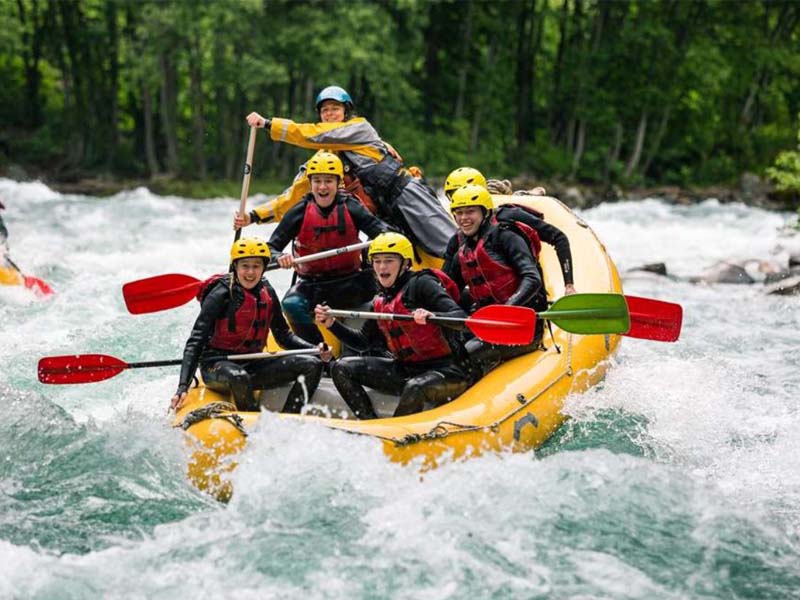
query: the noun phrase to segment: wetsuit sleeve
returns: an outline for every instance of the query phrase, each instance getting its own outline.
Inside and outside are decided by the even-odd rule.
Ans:
[[[271,236],[267,243],[273,257],[282,254],[287,245],[296,237],[301,228],[305,213],[305,203],[294,205],[280,222]]]
[[[505,305],[529,306],[542,286],[542,282],[532,254],[529,245],[522,235],[505,229],[499,229],[497,239],[498,249],[507,260],[507,264],[511,265],[517,272],[521,279],[518,288],[506,302]]]
[[[383,337],[377,325],[377,321],[373,320],[367,320],[359,331],[341,324],[338,320],[334,322],[330,329],[333,334],[346,345],[359,352],[363,352],[369,350],[377,344],[383,341]]]
[[[548,223],[544,220],[534,216],[527,211],[516,207],[508,207],[497,215],[499,219],[509,222],[519,221],[528,225],[536,231],[541,241],[554,247],[559,261],[565,285],[574,284],[573,275],[571,251],[568,237],[558,228]]]
[[[458,261],[457,255],[459,244],[458,235],[454,234],[448,242],[443,259],[444,260],[442,270],[458,284],[460,289],[464,287],[461,279],[460,267]],[[460,278],[457,281],[456,277]]]
[[[259,224],[260,223],[279,222],[289,210],[299,202],[304,196],[310,192],[310,184],[305,173],[305,163],[300,168],[291,186],[278,196],[272,200],[255,208],[250,212],[250,216],[253,223]]]
[[[365,233],[369,239],[374,239],[377,235],[390,230],[389,226],[384,222],[376,217],[371,213],[360,203],[352,197],[348,197],[345,202],[354,224],[358,230]]]
[[[276,117],[271,120],[270,135],[272,140],[310,149],[324,149],[335,152],[340,151],[356,152],[379,162],[383,157],[386,151],[383,143],[376,131],[366,119],[358,117],[339,123],[296,123],[290,120]]]
[[[313,348],[316,346],[308,342],[298,336],[291,331],[280,308],[281,306],[276,292],[270,285],[266,288],[271,298],[273,309],[269,327],[272,332],[276,342],[284,349],[300,349]]]
[[[535,228],[542,242],[546,243],[554,247],[558,257],[565,285],[574,284],[573,275],[571,251],[569,240],[565,234],[558,228],[542,220],[537,219]]]
[[[417,276],[413,286],[410,290],[409,309],[422,307],[443,317],[464,319],[468,316],[464,311],[452,298],[441,285],[435,275],[425,273]],[[465,328],[465,323],[442,323],[441,326],[451,329],[460,330]]]
[[[188,390],[189,385],[198,365],[201,356],[214,330],[216,321],[226,316],[229,299],[229,290],[223,285],[216,285],[211,289],[202,302],[200,313],[195,322],[190,335],[185,345],[178,389],[179,394]]]

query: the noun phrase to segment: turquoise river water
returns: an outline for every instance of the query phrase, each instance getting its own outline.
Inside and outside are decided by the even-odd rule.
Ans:
[[[170,428],[166,408],[177,381],[177,368],[128,371],[99,384],[48,387],[36,381],[36,362],[45,355],[98,352],[131,361],[179,358],[197,310],[196,303],[153,315],[129,316],[119,291],[124,282],[170,271],[201,277],[224,269],[232,233],[229,224],[237,199],[194,201],[136,190],[108,199],[61,195],[40,184],[0,180],[12,257],[29,273],[46,279],[58,293],[46,302],[19,288],[0,288],[0,598],[84,599],[89,598],[616,598],[799,598],[800,589],[800,298],[765,296],[762,284],[697,286],[680,279],[625,275],[625,292],[682,303],[685,313],[683,336],[675,345],[625,338],[605,383],[583,395],[570,397],[564,410],[573,418],[537,453],[492,455],[445,465],[421,477],[418,467],[389,464],[375,441],[310,425],[262,419],[235,474],[236,495],[226,507],[197,492],[184,478],[186,454],[180,435]],[[686,208],[653,201],[607,204],[581,213],[604,241],[621,271],[649,262],[662,261],[679,277],[697,274],[719,259],[782,259],[797,239],[780,232],[791,216],[711,200]],[[288,288],[287,274],[272,278],[280,290]]]

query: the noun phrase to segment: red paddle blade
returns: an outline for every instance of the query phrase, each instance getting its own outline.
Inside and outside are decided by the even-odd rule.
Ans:
[[[53,289],[42,279],[35,277],[26,275],[24,278],[24,286],[38,294],[44,296],[48,296],[54,294]]]
[[[465,321],[467,326],[479,339],[493,344],[510,345],[523,345],[530,344],[534,338],[536,318],[536,312],[529,308],[516,306],[490,305],[478,310]]]
[[[131,314],[140,314],[156,312],[180,306],[188,302],[196,296],[201,281],[188,275],[176,274],[166,274],[143,279],[123,284],[123,295],[127,308]]]
[[[626,295],[625,298],[629,307],[631,328],[625,335],[629,337],[668,342],[678,341],[682,325],[682,305],[657,300]]]
[[[128,367],[128,364],[112,356],[96,354],[43,357],[38,364],[38,378],[41,383],[52,384],[67,384],[97,382],[113,377]]]

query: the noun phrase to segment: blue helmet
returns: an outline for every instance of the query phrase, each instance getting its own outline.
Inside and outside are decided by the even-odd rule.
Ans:
[[[341,87],[337,86],[329,86],[321,90],[316,99],[316,107],[318,112],[322,103],[327,100],[334,100],[344,104],[347,112],[353,109],[354,105],[351,97],[347,91]]]

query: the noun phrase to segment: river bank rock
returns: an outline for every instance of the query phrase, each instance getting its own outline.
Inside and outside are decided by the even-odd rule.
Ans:
[[[765,287],[765,293],[769,295],[800,295],[800,266],[792,268],[790,271],[780,273],[767,280]]]
[[[791,210],[797,206],[798,200],[793,194],[778,191],[767,181],[752,173],[743,173],[737,185],[720,185],[685,188],[673,185],[643,186],[624,188],[617,184],[585,184],[555,180],[545,181],[531,174],[522,174],[510,180],[514,190],[531,189],[536,186],[542,186],[546,188],[548,195],[556,197],[572,208],[590,208],[605,202],[613,202],[623,200],[640,200],[652,198],[675,204],[686,205],[694,204],[713,198],[722,203],[738,202],[770,210]]]

